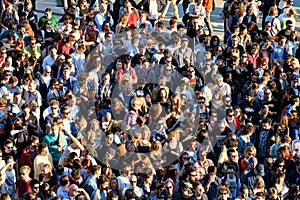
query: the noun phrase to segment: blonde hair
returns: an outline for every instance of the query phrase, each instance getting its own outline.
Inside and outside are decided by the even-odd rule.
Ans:
[[[246,156],[251,152],[253,152],[254,156],[256,156],[257,151],[255,147],[253,146],[247,146],[244,151],[244,155]]]
[[[147,139],[150,140],[151,133],[150,129],[146,126],[142,128],[141,131],[142,135],[144,132],[148,132],[148,134]]]
[[[173,130],[175,131],[170,132],[169,136],[170,134],[170,137],[175,137],[178,142],[180,138],[180,135],[178,131],[177,130]]]
[[[29,174],[31,172],[31,168],[27,165],[25,165],[21,167],[20,170],[20,171],[24,171],[23,170],[27,172]]]
[[[257,184],[262,183],[263,183],[263,184],[265,188],[265,183],[263,178],[261,177],[257,177],[254,182],[253,187],[255,188]]]
[[[138,97],[134,97],[132,101],[131,102],[131,106],[134,107],[134,105],[140,104],[141,105],[143,103],[141,99]]]
[[[119,81],[119,86],[121,90],[124,89],[127,83],[132,84],[133,79],[132,78],[129,74],[124,74],[126,75],[123,75]]]
[[[52,171],[52,166],[50,164],[47,164],[43,165],[44,170],[45,169],[48,169],[49,173],[46,175],[50,177],[53,176]]]
[[[271,16],[277,16],[278,15],[278,11],[277,7],[273,6],[269,9],[268,15],[269,14]]]

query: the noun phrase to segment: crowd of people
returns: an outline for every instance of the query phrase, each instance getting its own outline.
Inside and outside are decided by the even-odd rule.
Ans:
[[[219,38],[214,32],[210,16],[216,6],[214,0],[188,0],[178,1],[151,0],[135,1],[63,0],[64,15],[59,19],[53,15],[51,8],[46,8],[43,17],[37,17],[35,0],[2,0],[0,22],[0,189],[0,199],[48,200],[99,199],[118,200],[144,199],[233,200],[300,200],[300,148],[299,129],[300,49],[297,40],[296,23],[297,11],[293,6],[293,0],[228,0],[224,3],[221,16],[224,20],[224,38]],[[166,23],[165,17],[171,4],[175,15]],[[182,4],[184,14],[180,23],[178,7],[178,3]]]

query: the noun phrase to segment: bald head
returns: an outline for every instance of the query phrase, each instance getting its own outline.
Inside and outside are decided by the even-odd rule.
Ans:
[[[46,76],[50,76],[51,74],[51,67],[47,65],[46,67],[45,65],[44,74]]]

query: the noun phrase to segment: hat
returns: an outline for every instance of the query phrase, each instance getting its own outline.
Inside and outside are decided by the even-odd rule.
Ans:
[[[66,69],[70,69],[70,66],[66,65],[62,68],[65,70]]]
[[[119,122],[118,120],[118,127],[122,130],[127,131],[131,129],[131,127],[123,122],[121,119]]]
[[[254,97],[254,93],[251,91],[249,91],[247,95],[247,96]]]
[[[291,81],[298,81],[298,77],[297,76],[293,76],[291,79]]]
[[[107,152],[111,155],[114,156],[115,154],[115,150],[113,148],[109,148]]]
[[[257,172],[261,177],[265,176],[264,167],[264,165],[262,164],[258,164],[256,168]]]
[[[183,42],[184,41],[189,41],[188,38],[184,37],[180,40]]]
[[[137,179],[136,175],[132,175],[132,177],[131,175],[129,180],[132,181],[137,181]]]

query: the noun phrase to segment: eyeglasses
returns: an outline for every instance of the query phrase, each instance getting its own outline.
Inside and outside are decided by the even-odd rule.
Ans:
[[[14,147],[10,147],[6,146],[6,148],[11,149],[15,148]]]
[[[30,45],[35,45],[37,43],[30,43]]]
[[[95,26],[93,25],[88,25],[88,27],[92,27],[91,28]]]
[[[52,110],[54,110],[58,109],[58,107],[51,107]]]
[[[233,117],[235,115],[233,114],[228,114],[229,117]]]
[[[12,74],[4,74],[7,76],[12,76]]]
[[[220,193],[220,195],[227,195],[227,193]]]
[[[226,172],[229,174],[234,174],[234,172]]]
[[[138,181],[130,181],[130,183],[136,183]]]
[[[1,54],[6,54],[6,52],[1,52]]]
[[[33,187],[33,189],[39,189],[39,187]]]
[[[284,165],[279,165],[279,167],[284,167]]]
[[[166,63],[171,63],[173,61],[166,60]]]
[[[204,104],[206,102],[201,101],[197,102],[200,104]]]
[[[194,174],[190,174],[191,177],[196,177],[198,175]]]

